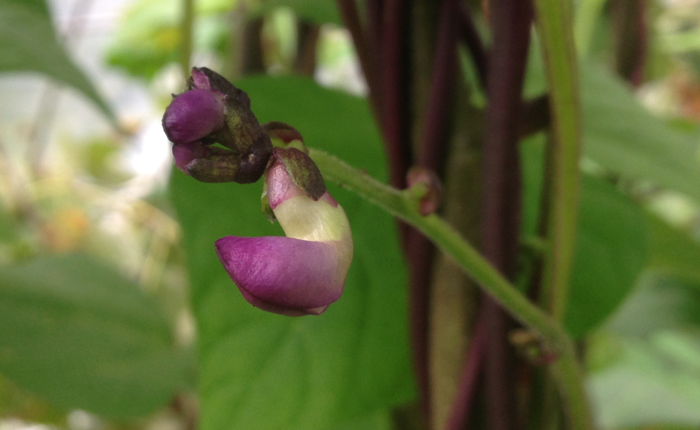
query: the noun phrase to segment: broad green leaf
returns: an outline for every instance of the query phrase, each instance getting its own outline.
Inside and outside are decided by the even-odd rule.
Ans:
[[[391,430],[395,427],[392,422],[390,411],[380,411],[371,415],[354,420],[348,423],[345,423],[331,429],[335,430]]]
[[[700,329],[700,284],[663,273],[651,271],[644,275],[633,293],[624,303],[607,324],[606,328],[626,337],[643,337],[660,330],[675,330]]]
[[[589,62],[582,62],[579,69],[583,124],[583,155],[604,168],[629,179],[651,182],[663,187],[678,191],[700,202],[700,147],[695,137],[672,128],[640,104],[626,84],[604,68]],[[541,57],[535,48],[529,60],[525,92],[527,96],[536,96],[546,91],[544,70]]]
[[[280,7],[288,7],[292,9],[299,18],[319,24],[331,23],[338,25],[342,25],[338,10],[335,2],[324,0],[261,0],[253,10],[253,14],[260,14],[269,12]]]
[[[413,398],[414,392],[408,348],[406,320],[406,270],[400,255],[393,220],[374,206],[329,183],[328,188],[346,210],[353,230],[355,253],[343,296],[322,315],[292,318],[267,313],[251,306],[245,301],[220,264],[214,250],[214,241],[226,235],[257,236],[283,234],[277,224],[271,225],[260,211],[261,182],[251,185],[199,183],[175,170],[172,180],[172,198],[184,230],[185,247],[191,278],[193,306],[199,331],[201,430],[238,429],[326,429],[353,421]],[[385,179],[384,156],[365,101],[339,92],[323,89],[311,81],[299,78],[256,77],[238,83],[250,96],[253,110],[261,122],[276,120],[291,124],[302,133],[307,145],[323,148],[378,177]]]
[[[661,186],[679,191],[699,201],[700,197],[700,148],[694,138],[672,129],[641,106],[622,82],[601,68],[589,66],[582,68],[581,79],[584,122],[584,151],[585,155],[602,166],[625,177],[633,179],[651,181]]]
[[[700,282],[700,245],[687,234],[670,226],[655,216],[647,214],[647,226],[649,234],[649,266],[653,269],[690,278],[696,282]]]
[[[573,336],[579,337],[599,324],[618,307],[633,288],[647,257],[647,244],[645,219],[642,210],[626,196],[604,181],[588,176],[584,176],[579,217],[579,226],[573,272],[570,290],[570,300],[565,320],[566,327]]]
[[[44,0],[0,0],[0,67],[0,72],[36,72],[52,78],[76,89],[96,104],[109,120],[116,124],[116,120],[111,110],[105,101],[96,91],[94,87],[87,77],[72,61],[67,53],[57,40],[48,11]]]
[[[182,356],[174,350],[170,326],[155,301],[146,296],[133,284],[125,280],[112,269],[84,256],[73,255],[58,257],[44,257],[23,265],[3,267],[0,273],[0,372],[22,387],[35,392],[55,404],[67,408],[78,408],[117,418],[124,418],[144,415],[162,406],[172,399],[175,390],[184,385]]]
[[[589,175],[583,175],[578,224],[578,231],[565,325],[568,331],[575,337],[581,336],[599,324],[617,308],[632,289],[647,257],[646,219],[643,211],[630,199],[602,180]],[[522,232],[527,237],[536,234],[542,192],[544,164],[544,139],[540,136],[535,136],[522,143],[521,147],[524,181],[523,221]]]
[[[621,358],[614,364],[589,376],[589,390],[596,412],[600,428],[614,429],[636,427],[648,428],[653,425],[664,424],[697,426],[700,421],[700,378],[697,373],[700,368],[700,350],[697,337],[665,332],[657,335],[649,341],[625,341]]]

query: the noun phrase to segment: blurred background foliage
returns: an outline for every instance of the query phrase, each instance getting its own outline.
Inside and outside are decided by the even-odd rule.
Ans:
[[[334,185],[330,189],[346,209],[353,226],[356,254],[344,297],[321,317],[290,319],[254,310],[240,296],[217,261],[212,243],[221,236],[281,234],[260,215],[257,186],[203,186],[172,170],[167,141],[160,128],[160,117],[172,94],[182,90],[183,2],[170,0],[0,0],[0,311],[0,430],[39,428],[100,429],[409,429],[417,392],[411,370],[407,325],[406,268],[392,220],[374,207]],[[581,343],[597,421],[603,429],[690,429],[700,424],[700,2],[677,0],[644,2],[646,50],[642,71],[635,67],[623,21],[625,0],[576,0],[574,33],[580,62],[584,133],[583,188],[573,282],[566,327]],[[365,97],[367,90],[350,37],[333,2],[322,0],[197,0],[194,6],[192,64],[221,71],[249,94],[260,122],[279,120],[297,126],[310,146],[323,148],[384,181],[388,176],[381,139]],[[537,132],[522,143],[524,206],[523,237],[536,253],[546,136]],[[528,62],[525,97],[538,97],[546,91],[542,59],[535,42]],[[471,62],[462,51],[460,82],[470,89],[470,107],[481,108],[484,103]],[[484,17],[479,14],[479,24],[486,35]]]

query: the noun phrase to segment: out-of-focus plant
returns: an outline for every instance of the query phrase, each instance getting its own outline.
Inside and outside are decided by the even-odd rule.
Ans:
[[[0,392],[34,392],[59,410],[78,408],[121,421],[164,409],[203,429],[494,429],[533,428],[676,429],[700,426],[699,332],[698,207],[700,176],[697,136],[696,9],[686,4],[612,0],[510,2],[400,1],[196,1],[189,15],[179,2],[140,0],[130,5],[107,58],[112,65],[161,86],[176,62],[220,69],[242,92],[230,96],[195,77],[169,107],[164,122],[176,159],[166,202],[161,194],[133,204],[134,248],[104,246],[106,226],[125,222],[123,217],[97,222],[110,194],[99,186],[114,186],[119,174],[105,174],[114,145],[98,143],[81,154],[89,180],[76,187],[30,174],[0,151],[0,190],[0,364]],[[55,37],[44,1],[5,0],[0,9],[1,70],[39,72],[78,89],[106,112],[110,110],[70,60]],[[173,315],[183,315],[172,296],[183,284],[182,259],[191,285],[188,301],[197,325],[196,366],[174,335]],[[303,191],[312,159],[328,181],[319,195]],[[351,248],[344,227],[328,232],[322,228],[341,208],[352,226]],[[52,256],[62,250],[96,255],[122,264],[121,273],[87,256]],[[263,211],[281,222],[271,225],[260,212],[260,185],[245,184],[261,178],[268,187]],[[365,99],[322,87],[308,77],[345,89],[367,88]],[[178,230],[166,212],[172,203],[182,230],[182,256],[177,248]],[[52,415],[15,407],[30,419],[58,421]],[[190,407],[192,372],[196,374],[199,410]],[[253,306],[283,314],[320,314],[293,319],[261,311]],[[355,54],[365,80],[353,80]],[[236,114],[235,102],[250,109],[250,116]],[[288,219],[313,232],[299,235]],[[272,144],[285,130],[295,137]],[[259,143],[240,146],[247,136]],[[253,117],[255,128],[240,127]]]

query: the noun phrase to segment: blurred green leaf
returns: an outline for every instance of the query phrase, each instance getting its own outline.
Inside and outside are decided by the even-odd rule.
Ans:
[[[700,148],[694,135],[676,130],[654,115],[638,102],[627,85],[604,68],[589,62],[582,62],[580,66],[580,87],[582,107],[584,143],[583,155],[603,167],[626,178],[652,182],[660,186],[678,191],[700,202]],[[530,97],[538,95],[546,91],[544,71],[540,55],[535,48],[529,60],[525,94]]]
[[[151,79],[166,63],[178,61],[178,49],[180,41],[179,16],[179,3],[168,0],[140,0],[133,3],[125,13],[116,33],[113,44],[107,52],[107,62],[111,65],[123,68],[132,75],[145,77]]]
[[[260,211],[261,185],[203,184],[175,171],[172,182],[172,197],[184,230],[185,247],[191,278],[193,305],[199,329],[201,424],[203,430],[236,429],[322,429],[359,419],[413,398],[414,392],[408,347],[406,320],[406,270],[400,254],[393,220],[379,209],[332,184],[327,187],[345,209],[352,225],[355,253],[343,297],[319,317],[291,318],[267,313],[253,307],[245,301],[220,264],[214,250],[214,241],[226,235],[256,236],[282,234],[278,224],[271,225]],[[290,77],[255,77],[236,83],[250,95],[253,110],[261,122],[276,120],[291,124],[302,133],[308,145],[322,148],[381,178],[386,178],[384,155],[365,100],[319,87],[313,81]]]
[[[654,215],[647,214],[647,226],[649,234],[649,266],[653,269],[689,278],[700,283],[700,245],[687,234],[669,225]]]
[[[584,121],[585,155],[606,168],[632,179],[652,181],[658,185],[679,191],[700,202],[700,149],[693,137],[673,130],[641,106],[622,82],[601,68],[587,66],[582,68],[581,79],[581,87]]]
[[[616,309],[633,288],[647,257],[647,245],[645,215],[635,203],[608,183],[590,175],[583,175],[578,225],[578,235],[570,288],[569,302],[565,323],[567,329],[574,337],[579,337],[598,325]],[[524,174],[523,233],[526,237],[536,235],[541,202],[545,154],[543,137],[539,135],[530,138],[521,144],[521,159]]]
[[[599,324],[617,308],[633,288],[647,257],[647,244],[645,219],[642,210],[632,201],[605,181],[589,176],[584,176],[583,181],[579,219],[579,227],[571,285],[570,300],[565,320],[566,327],[573,336],[579,337]]]
[[[170,326],[156,303],[113,270],[87,257],[72,255],[40,258],[24,265],[5,267],[0,272],[0,372],[22,387],[35,392],[57,405],[68,408],[79,408],[116,418],[124,418],[144,415],[164,405],[184,383],[183,360],[175,351]]]
[[[348,423],[342,424],[336,427],[333,427],[333,430],[392,430],[394,427],[391,419],[391,415],[389,411],[380,411],[371,415],[354,420]]]
[[[261,0],[253,9],[253,14],[255,15],[267,13],[279,7],[290,7],[299,18],[319,24],[332,23],[340,26],[342,23],[335,2],[324,0]]]
[[[681,330],[691,328],[700,329],[700,284],[683,280],[666,274],[651,271],[643,276],[634,293],[625,302],[605,327],[626,337],[645,337],[658,330]]]
[[[67,53],[59,43],[56,38],[49,13],[44,0],[0,0],[0,67],[0,72],[11,72],[28,71],[37,72],[57,80],[76,89],[95,103],[112,123],[116,125],[116,120],[112,111],[105,101],[96,91],[89,79],[72,61]]]
[[[677,352],[668,348],[669,343],[681,344],[683,349],[694,348],[693,354],[696,360],[700,360],[700,349],[691,343],[683,335],[667,332],[649,342],[639,340],[625,341],[621,358],[614,364],[589,376],[589,389],[600,427],[611,428],[643,427],[660,424],[698,426],[700,422],[700,379],[698,371],[700,362],[686,363]]]

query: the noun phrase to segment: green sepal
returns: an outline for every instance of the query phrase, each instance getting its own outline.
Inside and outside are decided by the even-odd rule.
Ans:
[[[305,193],[309,197],[316,201],[326,192],[326,186],[320,171],[316,165],[307,154],[296,148],[274,148],[273,153],[276,159],[283,163],[284,167],[293,183]]]

